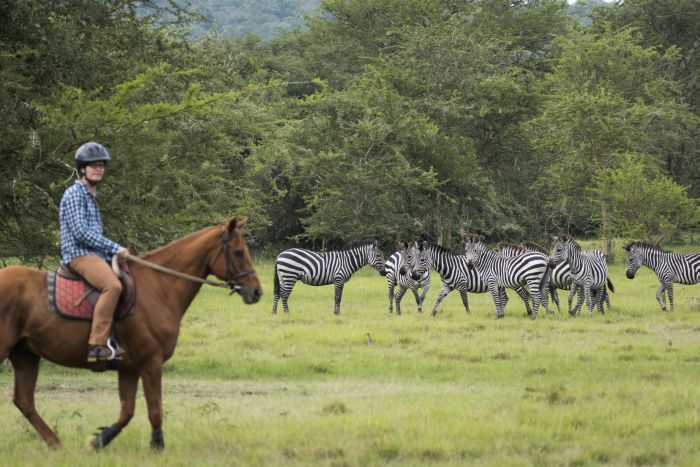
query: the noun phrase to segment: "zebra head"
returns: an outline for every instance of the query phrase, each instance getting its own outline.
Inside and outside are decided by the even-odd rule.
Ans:
[[[419,280],[426,272],[430,268],[431,262],[430,256],[428,252],[428,245],[426,241],[418,242],[419,243],[414,242],[414,264],[411,273],[411,278],[414,280]]]
[[[481,240],[479,236],[475,235],[470,235],[465,238],[465,243],[464,247],[465,251],[465,255],[467,262],[467,266],[469,269],[473,269],[481,263],[481,259],[487,247]]]
[[[577,248],[580,252],[580,248],[573,238],[567,235],[563,235],[559,237],[553,236],[552,237],[555,242],[550,259],[550,268],[553,265],[557,265],[563,262],[570,261],[572,254],[572,250]]]
[[[643,253],[642,249],[639,244],[631,243],[623,247],[627,252],[627,266],[626,277],[629,279],[633,279],[635,276],[637,270],[642,266],[643,258]]]
[[[385,262],[384,255],[379,246],[378,242],[376,240],[368,244],[366,251],[367,255],[366,258],[367,264],[369,264],[378,271],[380,275],[384,276],[386,275]]]
[[[398,271],[399,275],[405,275],[409,273],[412,269],[415,262],[415,251],[413,246],[408,242],[399,242],[400,262],[398,266]]]

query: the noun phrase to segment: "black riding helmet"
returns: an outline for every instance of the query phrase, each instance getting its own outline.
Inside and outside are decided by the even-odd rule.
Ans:
[[[98,143],[94,142],[87,142],[78,148],[75,155],[76,165],[78,172],[84,167],[91,163],[95,162],[102,161],[106,164],[110,159],[109,153],[105,147]]]

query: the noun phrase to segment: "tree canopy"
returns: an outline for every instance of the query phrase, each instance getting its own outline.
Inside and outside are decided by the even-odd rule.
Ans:
[[[551,0],[321,0],[318,15],[305,17],[303,27],[272,35],[229,36],[211,32],[195,38],[186,29],[201,20],[200,11],[187,2],[115,0],[10,0],[0,5],[0,110],[6,118],[0,129],[0,257],[41,258],[58,254],[58,204],[64,189],[75,179],[73,153],[84,141],[95,140],[107,146],[113,158],[99,194],[107,235],[139,252],[236,213],[251,216],[249,236],[255,247],[272,249],[294,243],[319,247],[373,237],[392,245],[395,239],[421,236],[448,246],[466,232],[478,232],[492,239],[545,239],[549,233],[673,238],[697,227],[700,186],[696,32],[700,16],[672,0],[631,0],[593,9],[590,24],[583,25],[568,13],[566,2]]]

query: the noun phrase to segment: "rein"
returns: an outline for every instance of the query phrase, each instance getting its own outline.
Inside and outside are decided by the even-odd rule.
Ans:
[[[127,255],[126,259],[133,262],[172,276],[198,283],[220,287],[230,288],[230,293],[234,293],[242,288],[241,286],[236,284],[235,279],[254,273],[255,269],[250,269],[237,273],[234,272],[231,265],[230,254],[228,243],[233,237],[222,232],[221,238],[227,267],[227,275],[229,279],[225,281],[214,281],[194,276],[184,273],[153,263],[131,254]]]

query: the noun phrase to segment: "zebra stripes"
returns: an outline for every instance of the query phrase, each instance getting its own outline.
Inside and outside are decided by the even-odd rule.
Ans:
[[[465,242],[465,255],[468,266],[476,268],[483,279],[492,295],[496,308],[496,319],[503,318],[505,303],[504,299],[505,293],[505,288],[517,288],[527,285],[532,296],[533,304],[531,319],[535,319],[541,302],[541,288],[547,286],[547,280],[548,258],[543,254],[536,252],[529,252],[513,257],[505,257],[492,250],[476,236],[469,236]]]
[[[579,293],[579,297],[575,309],[569,311],[573,315],[579,315],[584,299],[588,309],[588,315],[591,316],[593,307],[597,305],[599,313],[603,314],[603,303],[606,293],[605,287],[607,282],[613,292],[612,282],[608,278],[608,270],[606,261],[603,253],[595,250],[582,251],[580,247],[572,237],[563,234],[561,237],[553,237],[556,242],[551,256],[553,263],[556,265],[562,262],[568,262],[572,278],[572,294],[577,287],[582,288],[583,293]]]
[[[393,313],[394,291],[397,284],[399,286],[399,290],[395,297],[396,303],[396,314],[401,314],[400,305],[402,299],[407,290],[411,290],[415,298],[418,308],[418,312],[422,312],[422,306],[430,285],[430,271],[426,268],[423,273],[413,278],[412,273],[419,256],[423,257],[426,255],[421,255],[422,251],[422,243],[420,250],[416,243],[402,242],[400,250],[391,255],[385,264],[386,275],[389,297],[389,313]]]
[[[489,290],[476,269],[468,267],[466,257],[442,246],[423,242],[419,247],[419,253],[413,273],[420,276],[426,268],[431,268],[437,271],[441,277],[443,287],[440,292],[432,311],[432,316],[437,316],[442,300],[452,291],[458,290],[466,311],[470,312],[468,297],[468,292],[477,293],[484,293]],[[527,292],[521,288],[515,292],[522,298],[529,316],[531,312]],[[509,301],[504,292],[503,302]]]
[[[673,283],[688,284],[695,284],[700,282],[700,253],[688,254],[687,255],[663,250],[657,246],[641,242],[634,242],[623,247],[627,252],[627,268],[626,275],[629,279],[633,279],[637,270],[642,266],[646,266],[654,271],[659,279],[660,286],[656,294],[656,298],[664,312],[666,311],[666,300],[661,295],[667,291],[670,310],[674,311],[673,298]]]
[[[344,285],[357,270],[368,264],[375,268],[381,275],[385,274],[383,254],[376,241],[366,241],[349,245],[340,250],[327,252],[319,252],[297,248],[288,249],[279,254],[275,260],[274,279],[274,295],[272,312],[277,313],[278,299],[282,299],[284,313],[288,312],[288,299],[296,282],[300,279],[304,284],[316,286],[335,284],[335,305],[334,312],[337,316],[340,312],[340,304]]]

